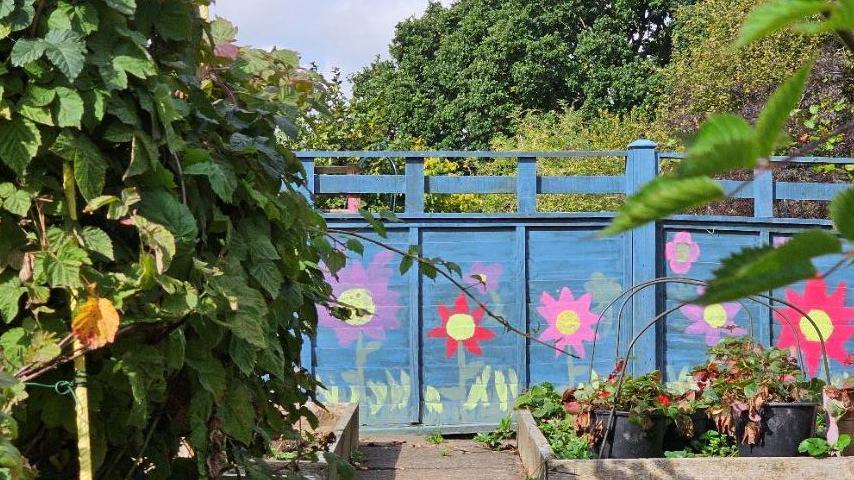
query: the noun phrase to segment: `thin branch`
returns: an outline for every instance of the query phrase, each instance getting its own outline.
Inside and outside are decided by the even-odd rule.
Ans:
[[[139,453],[137,457],[124,479],[129,480],[132,476],[137,467],[141,464],[144,458],[144,453],[147,448],[149,443],[158,424],[163,415],[164,410],[161,410],[157,417],[153,421],[147,433]]]
[[[328,228],[326,234],[334,233],[351,236],[358,239],[374,244],[404,257],[408,257],[421,264],[428,265],[435,269],[437,273],[450,282],[460,290],[470,299],[474,301],[484,312],[488,316],[500,323],[506,330],[522,336],[534,342],[542,345],[573,358],[580,359],[580,357],[576,355],[547,342],[543,341],[536,337],[514,326],[502,316],[494,312],[485,304],[481,301],[461,282],[457,280],[449,273],[429,260],[417,255],[412,254],[383,243],[369,237],[355,232],[332,228]]]

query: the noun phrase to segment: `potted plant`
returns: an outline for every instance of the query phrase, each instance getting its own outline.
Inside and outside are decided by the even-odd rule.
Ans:
[[[664,440],[664,451],[679,451],[687,448],[695,441],[700,439],[709,429],[709,420],[707,414],[708,402],[704,399],[695,383],[687,387],[684,385],[668,386],[672,400],[671,404],[677,408],[677,414],[673,416],[673,420],[666,429]]]
[[[824,388],[822,401],[824,409],[826,413],[827,425],[826,439],[830,444],[834,444],[838,439],[846,435],[850,438],[854,437],[854,377],[848,377],[842,388],[836,388],[829,385]],[[854,445],[848,443],[846,447],[841,451],[844,456],[854,456]]]
[[[566,391],[563,397],[564,405],[568,413],[576,415],[576,430],[589,432],[591,443],[598,443],[602,458],[643,458],[662,457],[664,435],[669,419],[680,417],[680,422],[686,426],[690,420],[688,416],[677,407],[672,396],[667,391],[661,381],[661,373],[656,371],[637,377],[625,375],[618,397],[619,379],[626,363],[620,361],[615,369],[607,379],[595,379],[588,384]]]
[[[747,337],[729,337],[709,349],[710,359],[708,363],[693,370],[693,377],[697,381],[701,397],[709,406],[708,412],[719,432],[726,433],[740,441],[739,456],[764,457],[797,456],[799,443],[814,434],[816,413],[823,383],[818,379],[807,380],[793,357],[786,351],[775,348],[767,348]]]

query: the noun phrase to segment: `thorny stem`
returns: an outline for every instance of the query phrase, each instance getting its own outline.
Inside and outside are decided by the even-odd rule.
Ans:
[[[429,260],[417,255],[412,254],[361,234],[354,232],[340,229],[328,228],[327,234],[333,233],[351,236],[378,246],[402,256],[410,258],[420,264],[429,265],[435,269],[437,273],[447,280],[464,293],[464,295],[476,303],[478,307],[482,309],[486,315],[493,319],[503,326],[506,330],[522,336],[536,343],[540,344],[565,355],[580,359],[580,357],[553,344],[543,341],[536,337],[514,326],[502,316],[494,312],[485,304],[478,299],[470,290],[470,286],[465,285],[456,279],[444,269],[439,267]]]

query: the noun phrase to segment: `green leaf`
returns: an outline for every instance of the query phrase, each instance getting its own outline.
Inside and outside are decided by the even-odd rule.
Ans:
[[[11,213],[22,217],[26,216],[31,206],[31,201],[30,196],[25,190],[17,190],[7,197],[3,202],[3,208]]]
[[[250,273],[269,294],[272,298],[276,298],[284,281],[283,277],[276,263],[267,260],[257,261],[251,263],[249,269]]]
[[[31,83],[27,85],[26,93],[24,101],[29,105],[42,107],[50,105],[54,100],[56,96],[57,88],[45,87],[32,83]]]
[[[850,241],[854,242],[854,188],[850,188],[836,195],[830,206],[831,213],[831,217],[836,228],[842,236]]]
[[[230,436],[247,445],[251,442],[255,418],[254,409],[251,396],[247,388],[241,383],[237,383],[228,389],[225,400],[222,405],[221,410],[219,415],[222,421],[222,430]]]
[[[359,214],[367,221],[374,231],[376,233],[383,238],[387,238],[387,231],[382,221],[378,219],[369,211],[363,208],[359,209]]]
[[[188,366],[197,372],[197,378],[204,389],[212,394],[217,404],[223,397],[226,390],[226,384],[227,374],[226,370],[220,361],[212,355],[211,351],[207,348],[197,339],[189,343],[186,353],[186,362]]]
[[[184,2],[178,1],[170,1],[161,3],[158,17],[154,25],[158,33],[165,39],[170,40],[182,41],[191,36],[191,6]]]
[[[811,60],[779,87],[769,99],[762,110],[756,124],[756,135],[757,153],[759,157],[766,157],[772,154],[774,149],[792,110],[798,105],[813,65]]]
[[[58,100],[58,104],[56,110],[56,125],[60,127],[73,127],[80,128],[80,124],[85,110],[82,97],[75,91],[69,88],[63,87],[57,87],[56,92]]]
[[[31,160],[36,154],[41,143],[41,136],[38,127],[31,121],[20,117],[16,117],[10,121],[0,120],[0,160],[18,174],[22,174]]]
[[[702,305],[708,305],[736,300],[755,294],[766,293],[776,288],[782,287],[798,281],[814,277],[817,273],[811,259],[819,256],[841,252],[841,242],[836,236],[826,231],[818,230],[808,230],[794,236],[786,243],[778,247],[771,246],[746,248],[726,258],[715,272],[704,294],[691,302]]]
[[[87,226],[80,233],[85,248],[91,251],[99,254],[111,260],[114,260],[113,244],[111,239],[104,231],[97,227]]]
[[[232,336],[229,345],[229,354],[233,362],[243,374],[248,376],[253,374],[257,360],[258,349],[253,345],[233,335]]]
[[[53,116],[50,109],[44,106],[34,106],[25,101],[18,106],[18,113],[22,116],[37,123],[49,126],[54,126]]]
[[[139,206],[141,214],[150,220],[166,227],[174,235],[174,239],[183,247],[188,247],[194,244],[198,235],[198,228],[195,218],[187,205],[183,204],[172,192],[160,189],[148,190],[142,192],[142,201]]]
[[[207,177],[212,189],[217,195],[221,199],[227,203],[232,203],[233,194],[239,184],[233,171],[227,165],[214,161],[207,161],[194,164],[188,167],[183,170],[184,174],[189,175],[199,175]]]
[[[412,245],[408,247],[407,255],[402,257],[399,267],[399,271],[401,275],[406,274],[408,270],[412,267],[415,257],[419,256],[420,250],[417,245]]]
[[[105,175],[108,165],[96,145],[83,135],[76,135],[69,130],[64,130],[57,138],[50,150],[60,157],[73,163],[75,180],[82,196],[88,201],[93,199],[100,195],[104,187]]]
[[[149,221],[146,217],[136,215],[132,217],[135,224],[144,243],[150,250],[154,252],[155,262],[158,273],[166,273],[176,252],[176,246],[175,237],[167,228],[160,224]]]
[[[648,183],[637,193],[629,197],[617,213],[611,224],[600,235],[612,235],[627,231],[652,221],[663,218],[674,213],[699,206],[726,197],[725,193],[722,187],[707,177],[676,178],[660,177]]]
[[[14,45],[11,52],[10,58],[13,66],[22,66],[37,60],[44,54],[48,44],[42,39],[33,39],[21,38]]]
[[[758,156],[755,143],[753,129],[742,117],[732,114],[719,114],[711,117],[702,124],[695,139],[688,149],[689,158],[680,163],[678,170],[678,176],[685,177],[707,175],[713,175],[734,169],[755,167]]]
[[[354,238],[352,238],[347,240],[345,244],[348,249],[360,255],[364,255],[364,247],[361,242]]]
[[[775,0],[755,7],[749,14],[742,27],[736,46],[743,47],[759,39],[769,35],[797,22],[806,20],[813,16],[829,11],[832,7],[832,2],[805,0]]]
[[[0,0],[0,19],[6,18],[10,14],[15,10],[15,4],[14,0]]]
[[[105,0],[105,3],[110,7],[125,15],[133,15],[136,10],[136,4],[135,0]]]
[[[21,296],[28,290],[21,285],[20,281],[16,275],[11,275],[5,280],[0,283],[0,316],[6,324],[10,323],[17,315],[19,311],[19,304]]]
[[[48,59],[72,82],[76,79],[84,67],[86,46],[79,34],[71,30],[50,30],[44,39],[48,44],[44,52]]]
[[[124,53],[116,55],[112,61],[113,67],[128,73],[138,78],[143,79],[156,74],[157,70],[153,61],[148,55],[146,51],[135,45],[131,45],[126,48]]]

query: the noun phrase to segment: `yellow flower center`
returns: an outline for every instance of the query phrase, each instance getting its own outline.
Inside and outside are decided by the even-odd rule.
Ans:
[[[344,321],[350,325],[357,326],[361,326],[370,322],[376,312],[376,307],[370,292],[364,288],[353,288],[345,291],[338,296],[340,303],[347,307],[352,307],[358,309],[357,311],[351,311],[351,317]]]
[[[460,341],[464,341],[473,337],[476,327],[474,319],[471,315],[463,313],[457,313],[450,316],[446,325],[446,330],[449,336],[455,340]]]
[[[727,320],[727,313],[724,307],[719,304],[715,304],[705,307],[703,314],[703,318],[706,323],[715,328],[720,328],[724,326]]]
[[[676,260],[680,262],[685,262],[689,260],[691,251],[690,246],[686,243],[677,243],[675,253]]]
[[[574,310],[563,310],[557,316],[556,323],[556,327],[559,332],[564,335],[572,335],[580,328],[581,324],[579,315]]]
[[[818,309],[813,309],[808,312],[808,316],[815,323],[815,327],[806,317],[801,317],[799,323],[799,327],[805,338],[810,341],[816,342],[820,341],[819,332],[824,341],[828,340],[834,330],[834,326],[830,317],[825,311]],[[815,330],[817,326],[818,331]]]

